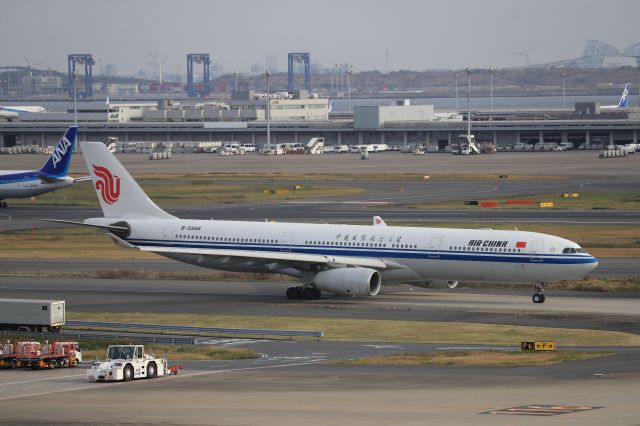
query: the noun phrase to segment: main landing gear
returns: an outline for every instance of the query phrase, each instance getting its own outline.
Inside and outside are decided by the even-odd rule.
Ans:
[[[7,202],[4,200],[0,200],[0,208],[7,208],[8,206]]]
[[[287,299],[292,300],[298,300],[302,299],[307,300],[319,299],[321,296],[321,291],[315,287],[309,286],[305,287],[301,286],[294,287],[287,288],[286,295]]]
[[[544,290],[544,283],[542,282],[540,283],[535,285],[535,287],[537,291],[538,292],[532,296],[533,303],[544,303],[545,301],[545,295],[543,294]]]

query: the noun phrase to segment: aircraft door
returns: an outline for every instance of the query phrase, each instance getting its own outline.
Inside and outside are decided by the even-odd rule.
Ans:
[[[531,261],[534,262],[542,262],[543,260],[542,256],[543,254],[544,241],[534,241],[532,245],[531,254]]]
[[[293,233],[289,232],[287,232],[282,235],[281,244],[282,244],[281,248],[281,251],[291,252],[291,245],[293,237]]]
[[[171,246],[174,235],[174,227],[170,225],[164,228],[163,235],[163,239],[169,246],[170,244]]]
[[[25,188],[29,188],[30,183],[29,181],[29,177],[25,176],[23,179],[22,183],[22,187]]]
[[[433,259],[440,258],[439,252],[442,239],[442,237],[438,236],[436,237],[432,237],[430,241],[428,257]]]

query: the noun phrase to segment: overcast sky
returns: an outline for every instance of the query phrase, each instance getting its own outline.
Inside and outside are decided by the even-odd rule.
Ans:
[[[522,65],[526,59],[509,51],[526,52],[533,47],[529,57],[532,63],[552,61],[580,56],[587,39],[601,39],[621,49],[640,40],[637,22],[640,12],[640,0],[392,0],[259,0],[181,0],[21,0],[4,2],[0,14],[0,65],[27,65],[23,55],[40,68],[49,67],[66,72],[66,55],[70,53],[92,53],[97,62],[117,64],[118,74],[131,75],[142,69],[149,69],[150,51],[160,60],[166,55],[165,73],[175,73],[178,68],[184,73],[186,66],[185,53],[206,52],[229,73],[234,70],[247,71],[252,63],[264,64],[266,54],[278,54],[279,69],[284,71],[288,52],[309,51],[312,59],[330,68],[336,63],[352,63],[356,71],[377,69],[383,71],[387,69],[386,50],[389,70],[408,69],[413,70]]]

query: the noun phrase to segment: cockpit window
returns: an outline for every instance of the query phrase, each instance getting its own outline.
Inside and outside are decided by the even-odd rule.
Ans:
[[[567,248],[563,249],[563,254],[570,254],[581,253],[585,253],[585,250],[582,248]]]

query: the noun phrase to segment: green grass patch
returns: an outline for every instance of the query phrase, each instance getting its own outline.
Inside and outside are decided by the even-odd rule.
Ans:
[[[297,190],[291,185],[244,184],[231,184],[217,183],[212,180],[189,178],[181,178],[177,180],[155,179],[145,179],[137,181],[150,198],[160,206],[165,207],[180,205],[201,205],[212,204],[252,202],[268,200],[289,200],[345,196],[353,195],[365,192],[364,188],[350,187],[341,187],[322,185],[305,185]],[[91,184],[87,182],[77,184],[54,193],[43,194],[34,200],[26,199],[14,199],[11,204],[56,205],[72,205],[98,207],[97,197]],[[265,194],[264,190],[279,190],[285,189],[289,192],[281,195],[271,194]]]
[[[420,173],[304,173],[273,172],[275,173],[212,173],[197,175],[190,175],[184,177],[197,178],[210,178],[214,180],[250,180],[273,181],[423,181],[425,175]],[[443,173],[438,174],[429,174],[429,180],[448,181],[458,181],[497,180],[502,179],[499,174]],[[558,180],[567,179],[567,176],[555,175],[509,175],[508,180]],[[174,175],[174,178],[179,177]]]
[[[510,197],[503,197],[488,199],[480,199],[479,202],[490,201],[498,201],[498,209],[535,209],[539,208],[538,202],[554,202],[552,209],[579,209],[583,210],[602,209],[640,209],[640,193],[612,192],[580,192],[578,198],[563,198],[561,193],[550,193],[525,195]],[[453,201],[420,203],[407,205],[407,207],[419,209],[440,209],[444,208],[449,209],[453,208],[458,209],[481,209],[484,207],[464,205],[464,200],[451,200]],[[507,204],[506,200],[526,199],[535,201],[535,204]]]
[[[73,339],[69,338],[68,340],[77,341],[82,352],[83,357],[83,361],[101,360],[104,361],[106,357],[107,349],[109,345],[124,344],[144,345],[146,353],[153,354],[157,356],[167,356],[169,360],[229,360],[254,359],[258,357],[257,352],[252,349],[219,347],[215,346],[191,345],[149,344],[134,339],[120,338],[112,340],[92,339]],[[27,340],[41,342],[52,341],[50,338],[28,337],[7,334],[2,336],[2,340],[23,341]],[[58,340],[63,340],[68,338],[62,334]]]
[[[464,351],[444,351],[431,353],[406,353],[394,355],[370,357],[340,361],[331,361],[326,364],[371,365],[408,365],[412,366],[423,365],[444,365],[467,366],[499,367],[514,366],[545,365],[583,360],[611,355],[615,352],[605,351],[593,352],[571,351],[543,352],[485,351],[468,352]]]
[[[628,333],[608,331],[501,325],[465,323],[350,319],[266,316],[214,315],[135,313],[103,313],[67,312],[67,319],[89,321],[125,322],[156,324],[183,325],[202,327],[281,329],[291,330],[324,331],[324,340],[338,341],[390,342],[403,343],[423,343],[517,345],[522,341],[554,341],[559,345],[640,346],[640,336]]]

